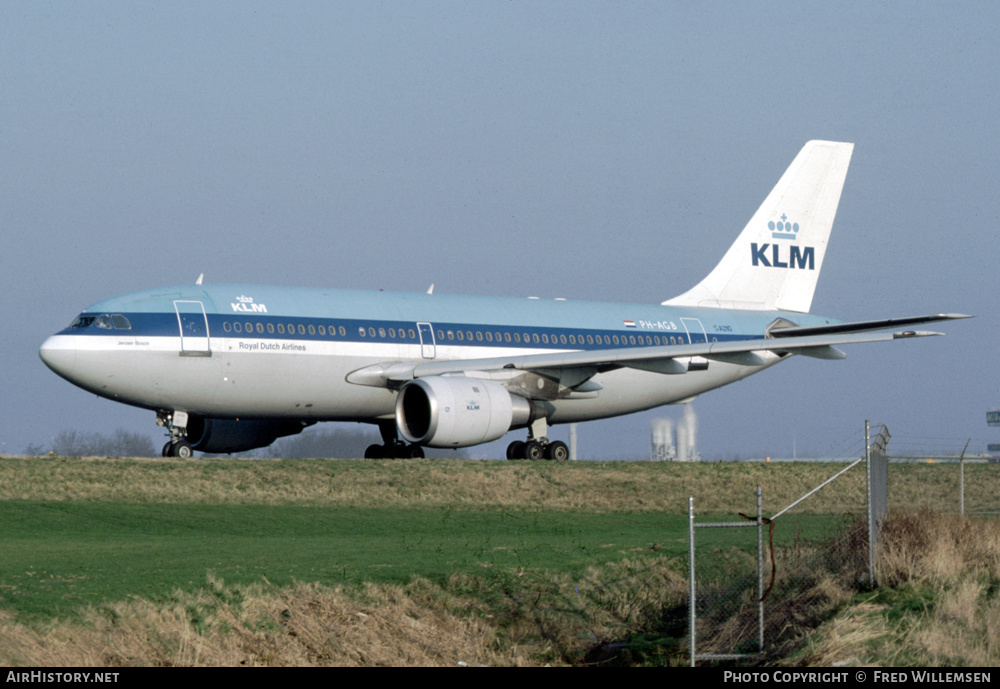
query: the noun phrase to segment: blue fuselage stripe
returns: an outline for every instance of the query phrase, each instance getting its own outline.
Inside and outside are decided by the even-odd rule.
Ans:
[[[479,323],[431,322],[435,341],[422,344],[508,348],[571,348],[582,350],[689,343],[689,336],[695,342],[703,341],[705,335],[699,332],[689,334],[684,330],[619,330],[555,327],[515,326]],[[333,342],[421,344],[417,321],[313,318],[267,314],[230,315],[209,313],[207,317],[210,337]],[[123,313],[132,327],[128,329],[98,327],[66,328],[61,334],[91,336],[177,337],[180,333],[177,314],[161,313]],[[717,333],[708,336],[710,341],[737,341],[761,336],[730,333]],[[187,337],[205,336],[204,332],[191,331],[183,333]],[[203,318],[198,314],[192,320]]]

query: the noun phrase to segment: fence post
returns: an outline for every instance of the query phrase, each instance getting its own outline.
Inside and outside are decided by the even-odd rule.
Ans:
[[[695,575],[694,517],[693,496],[689,498],[689,618],[690,640],[690,667],[695,667],[696,652],[696,648]]]
[[[764,591],[764,562],[762,502],[762,488],[759,483],[756,488],[757,508],[757,549],[758,571],[758,651],[763,654],[764,648],[764,603],[763,599]]]

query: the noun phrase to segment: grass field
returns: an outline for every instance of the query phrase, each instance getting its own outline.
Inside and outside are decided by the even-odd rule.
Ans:
[[[233,584],[246,584],[265,579],[278,586],[297,581],[355,585],[364,581],[405,584],[416,576],[443,583],[451,574],[530,568],[578,574],[589,565],[599,565],[651,549],[654,544],[666,541],[675,555],[684,552],[685,518],[645,513],[623,516],[575,512],[502,512],[425,509],[99,503],[7,502],[0,504],[0,523],[6,525],[0,537],[0,607],[31,615],[72,616],[80,605],[136,595],[158,600],[178,589],[195,589],[204,585],[208,573]]]
[[[687,496],[693,496],[701,519],[736,519],[736,512],[754,512],[753,488],[760,482],[771,514],[842,467],[817,464],[780,465],[430,461],[119,460],[115,459],[2,458],[0,466],[0,609],[10,650],[0,645],[0,661],[19,664],[32,657],[29,639],[51,624],[68,625],[67,637],[80,639],[79,627],[102,626],[92,617],[122,619],[121,602],[134,600],[161,610],[147,626],[162,626],[162,611],[184,599],[179,617],[189,626],[220,611],[218,602],[195,602],[222,587],[233,600],[246,601],[252,588],[264,586],[263,598],[290,611],[304,597],[329,595],[378,598],[372,591],[408,590],[404,598],[428,596],[406,620],[443,606],[467,625],[483,614],[512,628],[541,616],[556,615],[547,632],[521,630],[520,645],[541,637],[548,651],[532,650],[532,657],[571,663],[584,646],[578,630],[563,639],[554,628],[602,630],[605,637],[652,625],[682,595],[687,546]],[[780,521],[774,536],[779,547],[814,548],[844,524],[845,515],[863,512],[863,473],[855,470]],[[956,472],[950,468],[913,465],[893,469],[891,479],[896,499],[948,509]],[[431,664],[433,658],[376,661],[369,655],[293,660],[286,648],[282,655],[252,661],[259,664],[341,663]],[[149,650],[136,651],[129,664],[202,663],[180,645],[162,658]],[[978,466],[966,478],[983,496],[1000,495],[996,467]],[[530,662],[517,655],[495,656],[495,642],[475,651],[485,662],[516,664]],[[240,602],[214,630],[245,626],[249,608]],[[700,530],[699,547],[722,548],[727,535],[715,530]],[[280,611],[267,616],[266,629],[285,624]],[[236,662],[216,649],[216,664]],[[122,662],[100,655],[97,664]],[[68,654],[65,662],[91,662]],[[171,637],[160,628],[150,638]]]

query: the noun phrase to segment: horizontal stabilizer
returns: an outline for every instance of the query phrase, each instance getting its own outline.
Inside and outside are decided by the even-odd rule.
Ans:
[[[771,329],[769,333],[773,338],[777,338],[854,333],[905,327],[913,325],[970,318],[973,316],[962,314],[935,314],[915,317],[841,323],[817,326],[805,326],[775,327]]]

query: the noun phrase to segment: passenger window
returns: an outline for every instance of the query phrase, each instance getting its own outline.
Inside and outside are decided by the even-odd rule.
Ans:
[[[325,336],[326,334],[326,329],[324,325],[319,325],[318,328],[318,332],[320,336]]]
[[[461,342],[464,338],[463,332],[459,330],[458,332],[457,330],[457,339]]]
[[[236,333],[241,333],[242,331],[242,327],[241,325],[238,321],[233,323],[233,328]]]
[[[408,335],[411,340],[415,340],[416,338],[416,334],[415,330],[411,328],[411,329],[408,330]],[[439,336],[439,340],[441,331],[439,330],[438,332]]]
[[[388,333],[389,338],[394,339],[395,339],[396,334],[394,328],[389,328]]]
[[[258,334],[263,334],[264,331],[264,327],[262,323],[258,322],[256,325],[256,329]]]
[[[223,324],[223,328],[224,332],[229,333],[232,329],[231,324],[227,321],[226,320]]]
[[[359,334],[361,337],[365,337],[366,333],[365,334],[365,330],[363,326],[361,327],[359,327]]]
[[[384,327],[380,327],[378,330],[378,334],[380,338],[384,339],[386,336],[386,331]]]
[[[315,327],[312,323],[308,327],[308,331],[309,335],[314,335],[316,334]]]
[[[481,331],[476,331],[476,340],[478,341],[482,341],[483,339],[483,335]]]
[[[339,335],[343,337],[344,336],[346,336],[346,329],[343,325],[338,328]]]
[[[285,333],[285,329],[284,324],[278,323],[277,326],[277,330],[279,334],[283,334]]]
[[[368,330],[369,336],[374,338],[376,334],[375,329],[374,327],[369,327]]]

